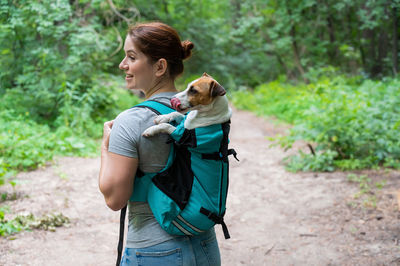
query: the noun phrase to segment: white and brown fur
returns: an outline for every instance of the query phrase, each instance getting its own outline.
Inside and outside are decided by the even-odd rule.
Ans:
[[[231,118],[232,112],[231,108],[229,107],[225,89],[215,80],[205,72],[201,77],[189,83],[185,90],[175,95],[175,98],[179,99],[180,104],[177,112],[173,112],[169,114],[156,117],[154,121],[156,125],[145,130],[142,135],[146,137],[150,137],[162,133],[171,134],[176,128],[168,123],[172,121],[179,123],[184,119],[184,113],[189,112],[183,126],[187,129],[191,129],[208,126],[214,124],[220,124],[226,122]]]

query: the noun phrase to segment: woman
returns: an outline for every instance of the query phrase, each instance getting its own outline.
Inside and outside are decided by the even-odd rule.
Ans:
[[[153,111],[143,108],[133,108],[123,112],[113,121],[106,122],[104,126],[99,181],[99,187],[104,196],[107,205],[113,210],[120,210],[128,203],[129,215],[129,221],[126,248],[120,265],[220,265],[220,257],[218,245],[213,229],[201,235],[192,237],[170,235],[163,230],[154,217],[147,203],[140,202],[127,202],[132,194],[135,175],[137,170],[148,173],[160,171],[165,165],[168,157],[169,147],[166,143],[167,136],[161,135],[148,139],[141,136],[143,131],[154,124],[153,121],[156,115]],[[177,32],[171,27],[163,23],[154,22],[141,24],[130,27],[124,45],[125,57],[118,67],[126,73],[125,79],[128,89],[135,89],[144,92],[146,100],[155,100],[169,105],[172,97],[177,91],[175,85],[175,78],[183,72],[183,60],[189,57],[194,46],[192,42],[188,41],[181,42]]]

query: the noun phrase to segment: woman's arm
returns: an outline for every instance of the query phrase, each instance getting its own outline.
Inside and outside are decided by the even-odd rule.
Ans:
[[[104,124],[103,135],[103,139],[101,147],[101,164],[99,178],[99,186],[100,190],[104,196],[107,206],[115,211],[122,209],[127,203],[133,191],[134,178],[138,167],[138,159],[119,155],[108,151],[110,133],[114,121],[109,121]]]

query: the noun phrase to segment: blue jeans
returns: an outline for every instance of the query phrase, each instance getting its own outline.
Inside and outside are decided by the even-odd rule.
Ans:
[[[206,265],[213,266],[217,266],[221,265],[220,254],[217,240],[215,235],[215,231],[212,229],[201,235],[190,237],[184,236],[180,236],[168,241],[152,246],[144,248],[126,248],[120,264],[122,266],[140,265],[145,266],[152,266],[156,265],[169,266],[201,266]]]

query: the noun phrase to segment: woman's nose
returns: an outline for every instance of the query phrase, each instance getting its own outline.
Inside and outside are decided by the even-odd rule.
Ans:
[[[123,59],[119,65],[119,67],[121,70],[125,70],[128,69],[128,66],[125,62],[125,58],[124,61]]]

